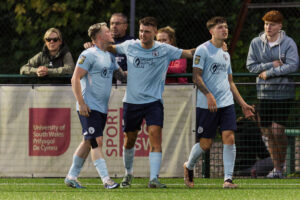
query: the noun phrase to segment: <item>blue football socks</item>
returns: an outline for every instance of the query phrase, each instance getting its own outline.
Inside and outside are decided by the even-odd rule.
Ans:
[[[106,164],[105,160],[102,158],[99,159],[94,161],[94,166],[95,166],[98,173],[101,178],[102,182],[105,183],[108,178],[109,180],[109,177]]]
[[[192,150],[191,150],[187,164],[187,166],[186,167],[191,170],[193,170],[193,169],[195,165],[199,160],[201,156],[202,153],[204,152],[200,146],[199,142],[198,144],[197,142],[192,148]]]
[[[236,154],[236,148],[235,144],[233,145],[228,145],[224,144],[223,147],[223,154],[224,172],[224,181],[228,179],[232,179],[234,167]]]
[[[135,151],[134,152],[134,147],[130,149],[125,149],[127,148],[123,147],[123,161],[125,169],[125,173],[127,174],[131,174],[132,176],[133,172],[133,163]]]
[[[153,180],[154,178],[158,178],[159,173],[162,159],[162,153],[160,152],[151,152],[149,153],[150,169],[150,180]]]
[[[73,161],[70,169],[68,173],[67,177],[71,179],[76,179],[78,177],[81,170],[85,161],[86,160],[76,155],[73,156]]]

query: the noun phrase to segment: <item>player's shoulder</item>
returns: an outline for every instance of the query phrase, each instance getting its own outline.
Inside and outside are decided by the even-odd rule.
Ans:
[[[196,53],[204,54],[207,53],[210,46],[210,42],[208,41],[206,42],[205,42],[199,45],[196,49]]]

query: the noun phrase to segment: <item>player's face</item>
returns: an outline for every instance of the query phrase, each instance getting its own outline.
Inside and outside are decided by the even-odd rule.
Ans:
[[[265,34],[269,37],[273,37],[277,35],[281,29],[282,28],[282,24],[281,23],[277,23],[268,21],[265,21],[264,26]]]
[[[141,43],[145,44],[146,45],[152,45],[153,42],[157,31],[155,27],[151,26],[144,26],[142,23],[140,26],[139,32],[139,36]]]
[[[101,31],[98,35],[97,37],[98,37],[96,41],[96,43],[100,41],[104,42],[105,43],[114,43],[114,39],[113,38],[110,30],[107,26],[103,26],[102,28],[101,26]]]
[[[211,28],[210,32],[215,39],[222,40],[226,40],[228,37],[228,27],[227,23],[221,23],[216,25],[212,28]]]
[[[172,43],[170,39],[168,34],[164,32],[161,32],[156,35],[157,41],[164,43],[166,43],[172,45]]]
[[[54,32],[52,32],[45,40],[46,45],[49,51],[52,52],[58,51],[62,42],[59,38],[57,34]]]
[[[125,21],[121,16],[113,16],[112,18],[111,16],[110,23],[110,29],[112,33],[113,38],[117,38],[125,36],[128,25]]]

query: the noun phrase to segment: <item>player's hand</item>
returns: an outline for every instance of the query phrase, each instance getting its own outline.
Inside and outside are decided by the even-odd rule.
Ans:
[[[266,71],[264,71],[260,73],[258,77],[264,80],[268,79],[267,78],[267,76]]]
[[[36,73],[38,77],[42,77],[47,75],[48,73],[48,68],[44,66],[39,66]]]
[[[85,49],[91,48],[93,46],[92,42],[85,42],[87,43],[83,43],[85,44],[83,45]]]
[[[216,101],[213,95],[211,94],[213,93],[208,93],[207,95],[206,93],[207,102],[209,111],[212,112],[216,112],[217,110],[217,106]]]
[[[227,52],[228,51],[228,47],[226,42],[223,42],[222,48],[224,52],[225,50]]]
[[[273,64],[274,69],[275,68],[283,65],[283,64],[280,60],[276,60],[272,62]]]
[[[246,104],[242,106],[242,110],[245,117],[245,118],[250,119],[254,121],[255,119],[255,110],[254,106],[251,106],[247,104]]]
[[[89,117],[89,113],[91,112],[90,108],[84,103],[80,105],[79,106],[79,114],[86,117]]]

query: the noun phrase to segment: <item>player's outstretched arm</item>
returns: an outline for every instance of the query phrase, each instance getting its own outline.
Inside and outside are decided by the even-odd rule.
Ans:
[[[117,45],[111,45],[107,47],[107,51],[112,52],[110,53],[116,54],[117,53],[116,46]]]
[[[193,59],[193,56],[195,52],[196,48],[192,48],[194,49],[183,50],[182,53],[181,58],[184,58]]]
[[[202,74],[203,70],[199,68],[195,67],[193,67],[193,81],[196,85],[199,90],[205,95],[207,99],[208,109],[212,112],[216,112],[217,110],[217,106],[216,101],[214,97],[210,91],[209,91],[204,82],[202,78]]]
[[[241,107],[244,115],[245,115],[246,118],[253,118],[254,120],[254,114],[255,110],[253,106],[248,105],[244,100],[240,94],[233,80],[232,74],[229,74],[228,76],[228,80],[230,84],[230,89],[232,93],[234,98],[238,103]]]

